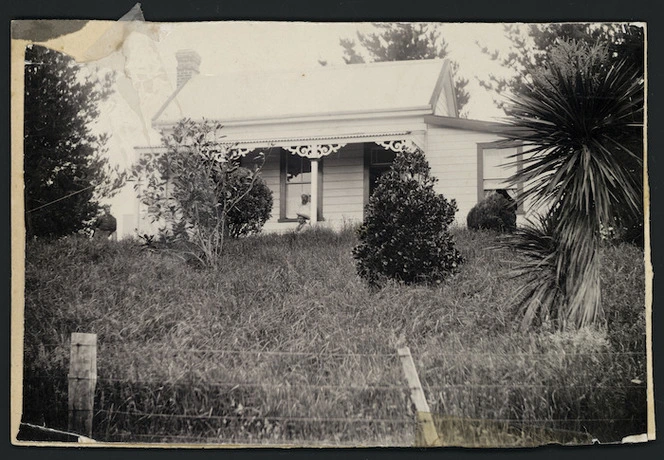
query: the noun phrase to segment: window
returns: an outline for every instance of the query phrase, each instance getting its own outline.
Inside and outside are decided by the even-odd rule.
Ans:
[[[311,160],[282,150],[281,167],[281,172],[280,221],[297,221],[299,214],[311,219],[311,195],[312,175]],[[318,175],[318,183],[319,187],[317,216],[318,220],[322,220],[322,160],[319,160]]]
[[[502,193],[506,193],[511,197],[515,199],[523,188],[523,184],[512,184],[508,183],[508,179],[520,169],[521,153],[522,147],[498,148],[492,147],[492,144],[478,144],[478,201],[496,192]],[[517,210],[517,213],[523,213],[523,205],[521,204]]]

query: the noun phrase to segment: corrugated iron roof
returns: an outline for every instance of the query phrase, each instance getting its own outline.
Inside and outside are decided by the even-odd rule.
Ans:
[[[169,99],[152,120],[157,124],[173,122],[184,117],[195,119],[203,118],[221,121],[274,119],[283,118],[325,116],[339,114],[362,113],[423,109],[431,108],[441,91],[449,68],[444,59],[405,61],[318,67],[299,71],[246,72],[217,75],[195,75]]]

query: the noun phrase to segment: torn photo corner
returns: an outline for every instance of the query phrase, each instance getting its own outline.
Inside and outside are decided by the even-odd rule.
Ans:
[[[137,5],[119,21],[28,20],[12,22],[12,203],[12,248],[12,276],[12,442],[19,445],[252,447],[455,446],[482,448],[646,442],[655,439],[651,342],[652,280],[644,109],[646,23],[395,23],[249,22],[149,23]],[[601,123],[604,135],[580,149],[575,127]],[[592,100],[602,100],[614,116],[608,123]]]

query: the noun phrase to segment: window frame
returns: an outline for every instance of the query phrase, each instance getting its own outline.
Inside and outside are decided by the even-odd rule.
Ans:
[[[488,143],[477,143],[477,202],[481,201],[486,197],[486,193],[484,185],[485,180],[484,173],[484,168],[485,150],[496,149],[498,150],[512,148],[516,148],[516,168],[519,173],[523,167],[523,144],[500,145],[496,142],[490,142]],[[523,202],[519,202],[516,213],[519,215],[525,215],[525,212]],[[517,196],[519,196],[523,193],[524,185],[522,182],[516,183]]]
[[[304,157],[298,155],[281,148],[280,151],[280,179],[279,202],[279,217],[278,222],[282,223],[289,222],[298,222],[298,218],[290,218],[286,217],[287,193],[287,187],[288,179],[287,177],[288,159],[290,155],[298,156],[304,160],[314,161],[318,161],[318,192],[317,215],[317,221],[324,221],[323,212],[323,158],[317,159],[317,160]]]

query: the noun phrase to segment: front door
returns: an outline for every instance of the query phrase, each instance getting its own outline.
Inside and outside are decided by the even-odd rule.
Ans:
[[[372,195],[377,185],[379,178],[389,170],[394,160],[396,154],[392,151],[375,144],[366,144],[365,157],[365,204],[367,204],[370,196]]]
[[[395,152],[376,145],[371,148],[370,154],[369,177],[369,194],[372,195],[378,180],[383,174],[389,170],[395,158]]]

